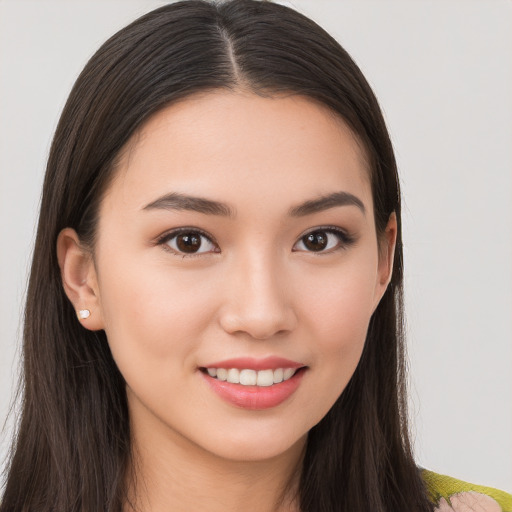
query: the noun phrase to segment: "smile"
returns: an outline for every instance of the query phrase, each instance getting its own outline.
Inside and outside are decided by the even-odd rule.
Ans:
[[[210,390],[224,401],[235,407],[250,410],[261,410],[275,407],[287,401],[299,388],[308,367],[298,362],[278,357],[269,357],[264,359],[240,358],[208,363],[209,364],[199,368],[202,377]]]
[[[267,387],[289,380],[296,372],[297,368],[284,368],[257,370],[252,369],[222,368],[206,368],[207,373],[212,377],[220,381],[225,381],[234,384],[240,384],[244,386],[254,386]]]

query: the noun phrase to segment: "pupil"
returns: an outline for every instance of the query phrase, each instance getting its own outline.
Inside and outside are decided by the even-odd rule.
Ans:
[[[324,249],[327,245],[328,240],[325,232],[315,232],[307,235],[303,240],[305,245],[309,250],[314,251],[320,251]]]
[[[178,235],[176,243],[180,251],[188,253],[194,253],[199,249],[201,245],[201,241],[200,236],[193,234],[184,234],[182,235]]]

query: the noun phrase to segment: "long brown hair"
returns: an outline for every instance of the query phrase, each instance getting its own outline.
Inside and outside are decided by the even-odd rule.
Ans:
[[[12,452],[0,512],[37,511],[121,511],[125,498],[124,477],[130,462],[130,434],[124,381],[113,360],[104,331],[92,332],[81,327],[63,290],[56,254],[56,237],[64,227],[74,227],[83,242],[94,248],[99,203],[115,171],[116,156],[142,123],[164,106],[197,92],[221,88],[243,88],[262,95],[300,94],[321,102],[346,121],[365,148],[369,161],[377,234],[382,234],[393,211],[399,226],[392,281],[372,317],[362,358],[349,384],[325,418],[309,432],[298,497],[303,512],[364,511],[427,511],[432,509],[411,452],[407,426],[402,305],[402,250],[400,228],[400,194],[395,159],[379,104],[359,69],[341,46],[314,22],[289,8],[268,2],[236,0],[218,4],[194,0],[171,4],[148,13],[110,38],[92,57],[77,80],[64,109],[53,140],[47,168],[25,312],[23,356],[22,414]]]

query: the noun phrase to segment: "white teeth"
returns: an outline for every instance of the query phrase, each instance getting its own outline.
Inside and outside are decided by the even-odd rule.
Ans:
[[[217,379],[221,380],[222,381],[226,381],[228,372],[227,370],[222,368],[219,368],[215,371],[217,371]]]
[[[257,371],[250,369],[244,369],[240,370],[235,368],[226,369],[222,368],[207,368],[207,371],[210,377],[215,377],[219,380],[235,384],[239,384],[247,386],[252,386],[256,385],[262,387],[267,387],[288,380],[296,373],[297,369],[291,368],[280,368],[273,370],[270,369]]]
[[[240,371],[240,378],[239,383],[243,385],[256,385],[258,376],[257,372],[254,370],[249,369],[245,369]]]
[[[296,370],[291,368],[285,368],[283,374],[283,380],[287,380],[293,376]]]
[[[239,383],[240,381],[240,371],[237,369],[229,369],[227,372],[227,382],[234,383]]]
[[[273,370],[262,370],[257,373],[257,383],[255,383],[259,386],[270,386],[274,383],[273,380]]]
[[[283,377],[284,371],[282,368],[277,368],[279,369],[274,370],[273,375],[273,382],[275,383],[279,383],[283,381]]]

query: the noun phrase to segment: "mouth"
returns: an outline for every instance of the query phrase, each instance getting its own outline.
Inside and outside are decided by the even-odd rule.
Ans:
[[[292,396],[299,387],[308,367],[297,362],[279,358],[269,358],[261,360],[243,358],[209,364],[199,368],[201,374],[212,391],[225,401],[239,408],[254,410],[268,409],[278,406]]]

